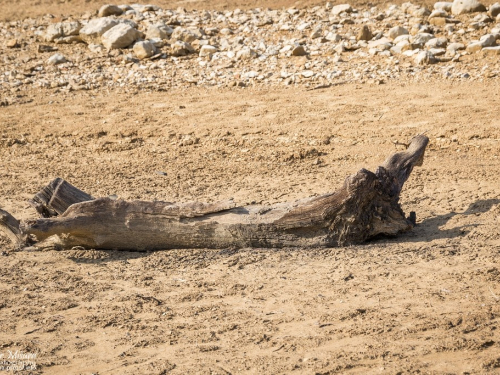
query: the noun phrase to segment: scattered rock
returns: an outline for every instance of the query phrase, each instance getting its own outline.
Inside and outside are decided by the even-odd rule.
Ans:
[[[295,56],[305,56],[307,53],[304,47],[305,46],[300,45],[296,45],[292,50],[292,55]]]
[[[500,46],[496,46],[494,47],[486,47],[482,49],[483,53],[486,55],[500,55]]]
[[[209,45],[203,45],[200,50],[199,56],[201,57],[210,56],[217,52],[217,48],[213,46]]]
[[[500,3],[495,3],[489,7],[488,14],[493,18],[498,17],[496,16],[500,15]]]
[[[58,39],[70,36],[77,36],[82,28],[80,23],[76,21],[72,22],[65,22],[52,24],[48,27],[44,36],[44,40],[47,42],[52,42]]]
[[[486,7],[482,4],[476,0],[454,0],[451,11],[453,15],[458,15],[477,12],[484,12],[486,11]]]
[[[451,12],[453,2],[436,2],[434,5],[434,9],[439,10],[445,11],[447,12]]]
[[[406,28],[399,26],[395,26],[389,30],[389,37],[394,40],[397,37],[401,35],[405,35],[410,33],[409,32]]]
[[[482,45],[483,49],[485,47],[490,47],[495,46],[496,42],[496,36],[492,34],[486,34],[481,37],[480,40],[479,40]]]
[[[341,4],[339,5],[333,6],[331,9],[331,14],[334,15],[338,15],[342,13],[351,13],[353,10],[350,4]]]
[[[482,43],[478,41],[479,42],[474,42],[469,44],[466,49],[467,51],[468,52],[473,53],[481,51],[483,47]]]
[[[194,53],[195,51],[194,49],[189,43],[181,41],[176,41],[171,47],[171,54],[174,56],[185,56],[191,53]]]
[[[171,35],[171,38],[175,40],[182,41],[188,43],[190,43],[197,39],[197,37],[192,31],[182,28],[179,27],[175,29]]]
[[[57,53],[53,55],[47,60],[47,64],[50,65],[56,65],[60,64],[65,63],[68,61],[64,55]]]
[[[358,42],[359,40],[368,41],[372,39],[373,37],[372,33],[370,29],[367,25],[364,25],[359,32],[357,36],[357,37]]]
[[[437,61],[434,55],[429,51],[421,51],[415,56],[414,60],[415,64],[420,65],[424,65],[433,64],[437,62]]]
[[[162,24],[155,24],[149,26],[146,33],[146,38],[149,39],[159,38],[160,39],[168,39],[173,32],[173,29],[166,25]]]
[[[243,48],[237,52],[236,56],[238,60],[249,60],[257,57],[258,56],[257,52],[253,49],[249,47],[245,47]]]
[[[113,5],[104,5],[99,9],[98,14],[99,17],[117,16],[122,15],[123,11],[120,7]]]
[[[121,23],[111,28],[102,35],[101,39],[102,43],[108,50],[115,49],[123,48],[127,47],[131,45],[140,37],[140,33],[135,29],[127,24]]]
[[[95,44],[100,44],[101,40],[101,36],[110,29],[119,24],[117,20],[105,17],[101,18],[94,19],[90,21],[84,26],[80,29],[79,34],[81,39],[88,44],[94,43]]]
[[[6,45],[7,48],[15,48],[19,47],[19,45],[17,39],[11,39],[7,41],[5,45]]]
[[[137,58],[139,59],[143,59],[148,58],[152,56],[156,53],[156,48],[152,42],[148,41],[140,41],[136,43],[135,43],[133,47],[133,51]]]
[[[19,92],[30,87],[60,87],[64,90],[91,89],[102,87],[120,87],[126,90],[130,87],[146,85],[150,88],[180,87],[189,83],[223,86],[232,85],[332,85],[340,79],[346,82],[375,82],[391,80],[419,80],[434,76],[450,79],[500,78],[499,64],[490,58],[481,60],[484,55],[496,55],[500,41],[500,26],[492,22],[495,17],[500,21],[500,4],[492,4],[487,12],[457,17],[451,15],[453,2],[438,2],[432,13],[425,7],[409,3],[355,10],[348,4],[307,9],[256,9],[221,12],[162,9],[152,6],[134,4],[102,7],[98,17],[90,12],[82,18],[70,18],[51,24],[48,17],[0,24],[0,34],[4,35],[3,63],[5,67],[0,92],[14,88]],[[51,57],[50,62],[40,54],[57,51],[56,44],[82,42],[87,43],[88,49],[64,47],[65,54],[73,53],[74,59],[64,69],[44,68],[43,63],[58,65],[67,60]],[[22,36],[22,53],[10,49],[18,46]],[[469,60],[461,56],[482,51]],[[48,45],[31,45],[41,40]],[[428,67],[433,63],[440,63],[440,67]],[[130,51],[119,50],[132,46]],[[38,56],[29,51],[39,51]]]

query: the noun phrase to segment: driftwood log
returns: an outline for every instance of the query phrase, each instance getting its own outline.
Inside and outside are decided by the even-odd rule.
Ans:
[[[104,198],[96,199],[61,179],[56,179],[36,194],[31,202],[43,218],[21,223],[5,211],[0,210],[0,227],[21,246],[36,246],[45,247],[47,243],[60,248],[80,247],[102,249],[145,250],[178,248],[305,247],[331,247],[359,243],[378,235],[392,236],[411,229],[415,224],[415,213],[406,218],[399,202],[400,193],[413,168],[422,164],[425,150],[429,140],[425,135],[418,135],[411,140],[406,150],[392,155],[374,173],[364,169],[347,178],[341,188],[335,192],[290,203],[282,203],[271,206],[254,205],[237,207],[230,201],[214,203],[174,203],[155,201],[127,201]]]

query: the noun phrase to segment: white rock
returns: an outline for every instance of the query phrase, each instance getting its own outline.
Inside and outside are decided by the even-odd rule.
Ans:
[[[436,2],[434,5],[434,9],[443,11],[450,12],[452,8],[453,2]]]
[[[454,0],[451,11],[453,15],[459,15],[469,13],[480,12],[484,12],[486,11],[486,7],[478,1],[476,0]]]
[[[146,33],[146,38],[149,39],[158,38],[162,39],[166,39],[172,34],[174,30],[168,26],[163,24],[155,24],[149,26]]]
[[[347,4],[341,4],[332,7],[331,12],[332,15],[338,15],[344,12],[347,13],[351,13],[353,9],[352,9],[351,5]]]
[[[133,47],[133,51],[137,58],[142,59],[144,59],[153,56],[156,52],[156,48],[152,42],[148,41],[140,41],[136,43],[135,43]]]
[[[181,41],[177,40],[171,47],[171,52],[173,56],[184,56],[190,53],[192,53],[196,51],[194,49],[189,43]]]
[[[429,19],[437,17],[447,17],[448,15],[448,13],[446,11],[442,10],[434,10],[428,17]]]
[[[237,52],[236,57],[239,60],[248,60],[256,58],[258,55],[256,51],[249,47],[244,47],[239,51]]]
[[[430,48],[444,48],[446,47],[448,42],[447,39],[443,37],[438,37],[440,38],[433,38],[428,41],[425,43],[425,47]]]
[[[313,31],[310,36],[311,39],[315,39],[321,37],[322,35],[322,29],[320,28],[318,28],[314,30]]]
[[[477,41],[478,42],[473,42],[468,45],[466,49],[467,51],[468,52],[473,53],[481,51],[481,50],[483,47],[483,46],[481,42]]]
[[[210,56],[217,52],[217,48],[213,46],[209,45],[203,45],[200,50],[199,56],[201,57]]]
[[[106,17],[114,15],[118,16],[122,14],[123,13],[123,9],[117,6],[107,4],[109,5],[104,5],[99,9],[98,14],[99,17]]]
[[[91,52],[96,53],[102,53],[106,51],[103,45],[99,44],[89,44],[88,47]]]
[[[56,65],[64,63],[68,61],[65,56],[59,53],[57,53],[53,55],[47,60],[47,64],[52,65]]]
[[[403,34],[405,35],[401,35],[395,38],[393,42],[396,44],[397,44],[403,41],[409,41],[411,37],[409,34]]]
[[[99,44],[101,40],[101,36],[107,31],[118,24],[118,21],[110,18],[105,17],[101,18],[93,19],[80,29],[79,34],[82,40],[89,44]]]
[[[124,48],[129,46],[133,44],[141,35],[139,31],[127,24],[121,23],[106,31],[101,38],[102,43],[108,50],[115,49]]]
[[[179,27],[177,27],[173,32],[170,37],[175,40],[182,41],[188,43],[190,43],[199,38],[190,30]]]
[[[300,31],[304,31],[306,29],[310,28],[310,23],[306,23],[308,22],[304,23],[303,23],[297,26],[297,30]]]
[[[384,37],[377,40],[371,41],[368,44],[368,48],[377,48],[379,45],[392,44],[392,41],[389,39]]]
[[[434,35],[427,33],[419,33],[417,34],[411,38],[411,42],[415,48],[423,48],[424,45],[430,40],[434,38]]]
[[[433,48],[429,49],[429,51],[432,55],[436,56],[440,56],[445,54],[446,53],[446,49],[444,48]]]
[[[490,47],[495,46],[496,42],[496,36],[492,34],[486,34],[481,37],[479,41],[480,41],[483,47]]]
[[[436,62],[436,60],[434,56],[431,52],[427,51],[420,51],[414,58],[414,62],[418,65],[425,65],[432,64]]]
[[[326,35],[325,39],[326,39],[333,42],[338,42],[342,40],[342,36],[336,33],[330,32]]]
[[[410,33],[409,32],[406,28],[399,26],[395,26],[389,30],[389,37],[394,40],[397,37],[401,35],[405,35]]]
[[[465,45],[462,43],[450,43],[447,47],[447,51],[452,54],[458,53],[457,52],[457,51],[466,49],[465,48]]]
[[[44,41],[51,42],[57,39],[62,37],[73,36],[78,35],[81,28],[80,22],[74,21],[72,22],[66,22],[51,24],[47,29],[44,36]]]
[[[314,72],[311,70],[305,70],[301,72],[301,75],[306,78],[310,78],[310,77],[314,76]]]
[[[482,49],[483,53],[486,55],[500,55],[500,46],[496,46],[494,47],[487,47]]]

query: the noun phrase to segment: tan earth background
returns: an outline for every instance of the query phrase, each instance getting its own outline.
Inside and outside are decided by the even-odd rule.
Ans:
[[[383,85],[347,84],[308,92],[305,87],[179,88],[164,92],[141,90],[131,93],[97,90],[63,93],[48,89],[33,89],[18,103],[0,108],[0,206],[21,219],[37,217],[26,201],[52,178],[62,177],[94,196],[116,195],[124,199],[179,201],[213,201],[233,198],[239,204],[287,201],[336,190],[347,176],[364,167],[372,170],[414,135],[426,131],[431,140],[423,166],[415,169],[401,195],[404,212],[416,211],[418,225],[409,233],[350,247],[326,249],[165,250],[145,253],[91,250],[17,251],[4,237],[0,237],[0,356],[14,350],[37,354],[35,374],[483,374],[500,372],[500,175],[500,85],[498,79],[464,82],[437,81],[400,83],[392,80]],[[60,15],[96,10],[104,1],[1,1],[0,19],[12,20],[49,14]],[[214,9],[307,6],[321,2],[213,0],[205,1],[156,1],[159,6]]]

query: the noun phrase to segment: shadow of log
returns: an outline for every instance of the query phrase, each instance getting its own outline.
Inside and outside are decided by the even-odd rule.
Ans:
[[[458,226],[447,229],[440,229],[444,226],[453,218],[459,216],[467,216],[481,214],[488,212],[494,206],[500,203],[500,199],[488,199],[484,200],[479,200],[470,204],[468,208],[463,212],[452,212],[425,219],[416,225],[413,231],[405,233],[396,239],[390,240],[387,242],[428,242],[440,239],[450,239],[460,237],[467,233],[469,229],[478,227],[482,224],[470,224]],[[373,242],[381,240],[384,238],[376,238]],[[386,236],[384,240],[388,240]]]

